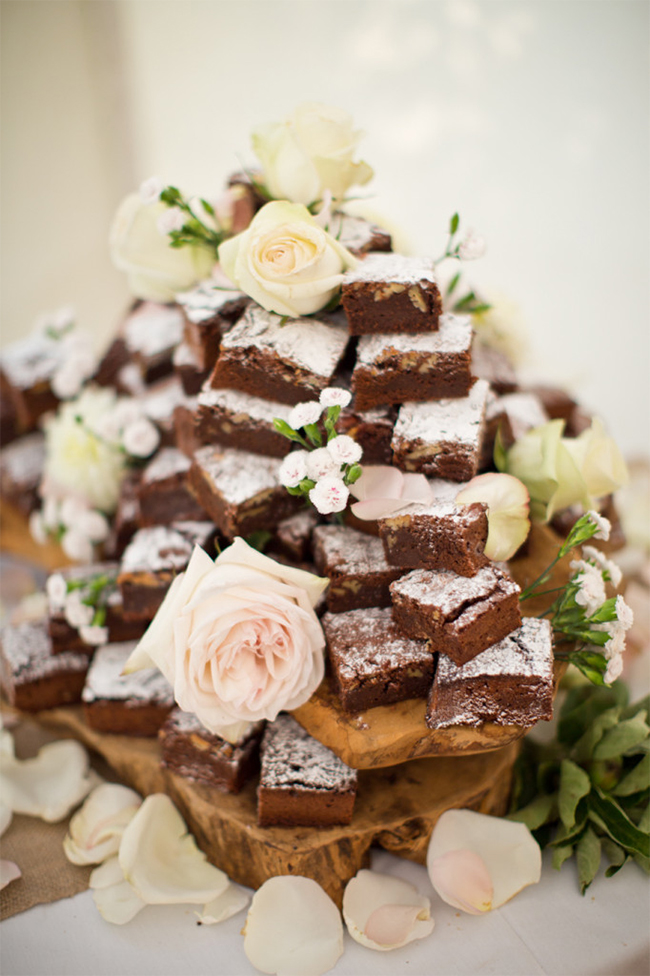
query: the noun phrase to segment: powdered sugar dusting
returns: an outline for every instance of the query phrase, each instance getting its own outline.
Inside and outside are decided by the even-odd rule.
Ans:
[[[455,399],[443,399],[417,403],[413,402],[404,403],[400,408],[394,430],[391,446],[394,451],[409,451],[416,442],[432,445],[451,442],[466,445],[477,451],[483,430],[486,405],[490,385],[484,380],[478,380],[471,389],[468,396]]]
[[[188,471],[191,463],[190,459],[177,448],[167,447],[160,450],[151,463],[144,470],[142,479],[143,483],[150,483],[164,480],[178,474],[183,474]]]
[[[183,317],[180,309],[151,302],[142,302],[127,318],[124,324],[124,332],[127,344],[131,350],[146,356],[154,356],[175,347],[182,340],[183,328]]]
[[[377,237],[388,237],[388,234],[376,225],[362,218],[339,212],[334,214],[328,227],[328,232],[345,247],[354,252],[367,251]]]
[[[382,362],[410,353],[427,356],[438,353],[461,353],[469,351],[472,341],[473,330],[469,316],[456,316],[449,313],[440,317],[438,330],[417,334],[387,334],[365,335],[360,337],[357,352],[357,363],[366,366],[381,366]]]
[[[201,391],[198,398],[198,406],[208,409],[216,409],[228,413],[232,423],[242,422],[249,418],[256,421],[272,424],[274,418],[277,417],[287,422],[293,407],[285,404],[253,396],[249,394],[235,390],[225,389],[214,389],[206,385]]]
[[[502,675],[527,678],[541,678],[551,682],[553,675],[553,658],[552,629],[549,620],[534,618],[524,618],[521,627],[468,662],[460,667],[445,655],[440,654],[436,676],[436,682],[440,684],[449,684],[470,679]]]
[[[518,585],[492,563],[480,568],[474,577],[464,577],[447,570],[436,571],[420,569],[412,571],[391,585],[391,594],[409,599],[426,608],[436,609],[445,620],[456,617],[463,609],[476,602],[485,600],[495,594],[502,596],[521,591]]]
[[[194,460],[198,467],[204,471],[216,489],[230,504],[240,504],[252,498],[263,491],[270,491],[279,487],[279,472],[281,460],[233,449],[218,450],[211,446],[205,446],[194,453]]]
[[[7,625],[1,632],[2,651],[7,663],[13,682],[23,683],[27,681],[34,681],[68,671],[83,672],[88,668],[88,655],[69,651],[54,655],[46,623],[42,622],[27,622],[14,626]]]
[[[43,434],[38,431],[23,437],[3,448],[0,454],[0,476],[3,482],[7,478],[16,485],[36,485],[40,479],[45,461],[45,439]]]
[[[316,790],[346,792],[356,788],[357,773],[336,756],[331,750],[309,735],[290,715],[281,714],[272,724],[268,725],[263,738],[260,783],[263,787],[274,789]]]
[[[202,282],[194,288],[176,295],[176,300],[182,307],[189,321],[198,324],[227,310],[227,306],[233,303],[243,303],[247,297],[240,291],[221,273],[215,273],[212,277]]]
[[[379,537],[366,534],[346,526],[336,525],[325,525],[314,528],[313,537],[315,557],[321,571],[334,570],[348,574],[370,574],[394,569],[386,562],[383,546]]]
[[[0,368],[14,386],[19,389],[28,389],[39,383],[48,381],[64,361],[68,350],[65,343],[41,333],[34,333],[14,343],[2,351],[0,358]]]
[[[213,527],[212,523],[189,523],[175,523],[175,527],[157,526],[138,530],[124,552],[121,564],[121,573],[140,572],[180,571],[185,568],[195,544],[201,543],[187,528],[184,533],[179,527],[203,526],[202,539],[204,545]]]
[[[97,650],[90,666],[82,696],[82,702],[89,703],[100,700],[108,700],[139,703],[147,702],[171,706],[174,702],[173,691],[169,683],[159,670],[155,668],[136,671],[130,674],[122,674],[128,658],[138,642],[133,641],[109,644]]]
[[[371,252],[354,269],[347,272],[344,277],[343,285],[351,284],[357,281],[395,283],[407,285],[414,285],[421,281],[426,281],[437,284],[433,260],[428,258],[407,256],[395,253],[377,252]]]
[[[393,621],[391,608],[365,608],[337,614],[326,613],[322,621],[330,654],[336,655],[338,672],[343,680],[376,676],[382,672],[410,666],[430,666],[432,654],[427,641],[406,637]]]

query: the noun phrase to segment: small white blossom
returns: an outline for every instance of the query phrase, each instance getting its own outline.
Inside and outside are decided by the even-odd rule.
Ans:
[[[622,572],[620,568],[617,564],[610,560],[599,550],[591,546],[584,546],[582,550],[584,559],[589,561],[600,567],[603,572],[607,572],[614,587],[618,588],[622,579]]]
[[[157,447],[160,441],[160,435],[156,426],[148,418],[142,417],[128,425],[123,431],[122,442],[127,453],[135,457],[149,457]]]
[[[101,626],[92,625],[88,626],[83,626],[79,627],[79,634],[84,643],[94,646],[102,645],[108,643],[108,628]]]
[[[105,541],[108,537],[110,530],[110,526],[108,521],[103,514],[95,510],[87,510],[80,513],[77,522],[77,527],[80,532],[88,537],[92,543],[97,543]]]
[[[295,430],[310,424],[316,423],[320,418],[322,412],[322,408],[318,401],[311,401],[297,404],[292,410],[289,416],[288,423]]]
[[[621,626],[617,620],[610,623],[610,631],[611,636],[609,641],[605,644],[603,652],[608,660],[622,655],[626,647],[626,641],[625,628]]]
[[[67,594],[67,585],[63,576],[59,573],[54,573],[47,578],[45,589],[52,607],[59,610],[64,608]]]
[[[348,502],[349,492],[342,479],[334,476],[329,476],[321,479],[309,493],[310,500],[319,512],[325,515],[340,512],[344,510]]]
[[[59,511],[59,519],[61,524],[67,528],[77,525],[79,516],[83,513],[87,511],[87,506],[73,496],[67,496],[61,503]]]
[[[84,383],[88,376],[83,367],[74,359],[69,359],[61,367],[54,372],[51,379],[51,388],[56,397],[61,400],[66,400],[74,398],[80,391]]]
[[[79,590],[74,590],[66,596],[64,607],[64,615],[67,622],[70,626],[76,629],[82,627],[91,626],[94,615],[94,608],[83,603],[81,597]]]
[[[606,541],[609,539],[611,528],[611,524],[609,520],[592,509],[587,514],[592,522],[597,528],[597,530],[593,537],[594,538]]]
[[[114,412],[115,418],[120,430],[122,430],[131,424],[141,419],[144,414],[142,406],[137,400],[132,397],[123,397],[118,400]],[[119,441],[120,437],[119,432],[115,439]]]
[[[473,229],[469,229],[458,247],[458,257],[464,261],[475,260],[482,257],[485,253],[486,249],[486,242],[484,238]]]
[[[573,579],[580,586],[575,596],[576,603],[584,608],[586,616],[590,616],[605,602],[606,596],[604,581],[601,572],[590,563],[584,562],[581,573]]]
[[[307,466],[306,461],[309,456],[309,452],[302,450],[292,452],[285,457],[280,467],[279,474],[280,483],[285,487],[297,487],[307,475]]]
[[[63,535],[61,539],[61,545],[64,552],[67,556],[75,562],[84,563],[91,563],[94,555],[92,541],[85,535],[74,528],[69,528]]]
[[[38,545],[45,545],[48,540],[48,534],[45,525],[42,513],[41,511],[33,511],[29,518],[29,528],[31,536]]]
[[[152,176],[141,183],[139,189],[140,197],[143,203],[147,204],[152,203],[158,200],[164,188],[163,182],[156,176]]]
[[[319,398],[320,404],[324,407],[338,406],[345,407],[350,403],[352,396],[350,392],[342,388],[334,387],[324,389],[321,393]]]
[[[176,231],[181,230],[187,219],[185,213],[179,207],[173,206],[161,214],[156,223],[156,226],[160,234],[164,236]]]
[[[328,442],[327,449],[338,464],[353,464],[357,462],[361,459],[363,451],[360,445],[351,437],[347,435],[340,435],[333,438]]]
[[[316,449],[309,453],[306,461],[308,477],[315,481],[330,476],[340,476],[340,463],[336,461],[330,452],[328,446]]]
[[[623,597],[619,595],[616,598],[616,602],[615,607],[618,621],[625,631],[629,630],[632,626],[634,622],[634,615],[632,609],[625,601]]]
[[[54,495],[46,495],[43,502],[42,515],[43,522],[45,530],[57,530],[60,525],[60,502]]]
[[[53,312],[40,315],[35,322],[35,331],[45,333],[54,338],[59,339],[75,323],[75,309],[69,305],[60,308]]]
[[[605,683],[610,684],[614,682],[621,674],[623,670],[623,658],[621,653],[609,660],[604,676]]]

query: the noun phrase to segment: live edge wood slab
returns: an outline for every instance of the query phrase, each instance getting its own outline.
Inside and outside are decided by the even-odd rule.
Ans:
[[[315,879],[340,906],[345,883],[367,864],[372,844],[419,863],[425,863],[427,844],[434,824],[445,809],[468,808],[496,815],[505,814],[518,745],[513,743],[484,755],[419,759],[392,767],[361,771],[354,815],[350,825],[327,828],[262,828],[257,826],[255,785],[252,781],[239,795],[223,794],[213,788],[189,781],[160,767],[160,748],[156,740],[99,734],[87,727],[80,706],[39,713],[37,720],[59,735],[77,738],[105,759],[121,780],[143,794],[166,792],[177,805],[199,845],[210,860],[237,882],[257,889],[269,877],[286,874],[303,875]]]

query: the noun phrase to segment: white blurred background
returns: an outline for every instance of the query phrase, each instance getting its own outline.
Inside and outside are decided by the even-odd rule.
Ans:
[[[378,174],[370,186],[372,208],[400,231],[414,253],[436,255],[443,249],[449,216],[458,209],[464,224],[478,228],[488,240],[488,255],[469,269],[478,285],[507,295],[518,305],[531,337],[530,367],[545,378],[565,385],[601,414],[627,454],[647,451],[650,425],[650,310],[648,4],[637,0],[195,0],[2,0],[2,342],[27,333],[38,313],[73,303],[81,325],[93,330],[104,346],[127,300],[125,281],[110,265],[106,244],[109,224],[120,198],[153,173],[194,193],[217,196],[229,172],[253,161],[249,138],[252,127],[285,117],[301,100],[319,100],[346,108],[366,134],[360,152]]]

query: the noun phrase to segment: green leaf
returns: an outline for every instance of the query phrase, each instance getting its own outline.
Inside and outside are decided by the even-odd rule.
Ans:
[[[622,718],[626,720],[635,716],[639,711],[645,711],[646,715],[650,714],[650,695],[647,695],[642,699],[624,708],[622,714]]]
[[[584,896],[586,890],[592,882],[599,868],[601,857],[601,843],[594,831],[589,826],[576,845],[576,856],[581,892]]]
[[[574,843],[581,835],[585,827],[587,820],[586,814],[576,820],[575,826],[567,829],[561,822],[553,840],[549,846],[554,847],[561,846],[569,842]]]
[[[634,861],[640,866],[645,873],[650,875],[650,858],[646,858],[641,855],[635,854],[633,857]]]
[[[525,824],[531,831],[536,829],[551,819],[555,819],[557,794],[547,794],[539,796],[526,806],[513,813],[509,814],[507,819]]]
[[[595,759],[609,759],[621,756],[625,752],[646,739],[650,734],[650,728],[645,721],[646,713],[642,710],[634,718],[620,722],[606,733],[594,748],[593,755]]]
[[[570,746],[577,742],[600,713],[616,706],[623,706],[627,704],[627,692],[624,684],[619,683],[609,687],[603,687],[595,688],[582,684],[570,690],[560,711],[558,726],[558,738],[559,742]]]
[[[601,838],[601,843],[602,849],[611,865],[620,868],[624,864],[627,859],[627,852],[607,836]]]
[[[481,314],[488,311],[493,307],[492,304],[485,302],[480,302],[475,304],[471,309],[472,314],[477,315]]]
[[[573,853],[574,847],[574,843],[569,843],[564,845],[558,846],[553,850],[552,859],[552,865],[555,870],[559,870],[565,861],[571,857]]]
[[[503,472],[507,471],[507,450],[505,446],[502,431],[502,426],[499,422],[495,439],[493,453],[493,458],[495,466],[499,472]]]
[[[245,540],[248,545],[260,552],[263,552],[273,535],[270,531],[261,529],[250,533]]]
[[[458,229],[459,223],[459,214],[455,212],[450,220],[449,227],[449,232],[450,236],[454,235]]]
[[[646,858],[650,857],[650,835],[636,826],[612,797],[605,794],[596,787],[593,791],[590,800],[589,818],[600,827],[617,843],[626,850],[633,854],[638,854]]]
[[[575,823],[577,805],[581,799],[589,794],[591,790],[591,781],[586,772],[569,759],[564,759],[560,767],[560,783],[558,797],[558,809],[563,825],[568,829],[572,828]]]
[[[639,829],[646,833],[650,833],[650,803],[648,805],[638,821],[637,825]]]
[[[98,626],[102,627],[105,625],[107,612],[105,607],[100,607],[95,610],[92,621],[92,626]]]
[[[578,762],[590,760],[596,747],[606,732],[615,727],[619,721],[620,715],[620,708],[616,707],[607,710],[596,716],[583,735],[574,746],[573,755]]]
[[[461,276],[461,272],[459,270],[452,278],[449,283],[447,287],[447,296],[451,295],[457,286]]]
[[[322,445],[322,436],[318,424],[308,424],[303,427],[308,440],[317,447]]]
[[[650,754],[646,754],[641,759],[619,782],[611,791],[614,796],[629,796],[648,788],[650,781]]]
[[[273,425],[276,431],[285,436],[289,438],[292,438],[296,432],[287,422],[279,418],[275,417],[273,420]]]
[[[362,466],[358,464],[354,464],[350,466],[350,467],[344,480],[347,485],[354,484],[358,480],[362,473]]]
[[[200,198],[200,201],[207,213],[212,216],[216,215],[213,207],[205,198]]]

